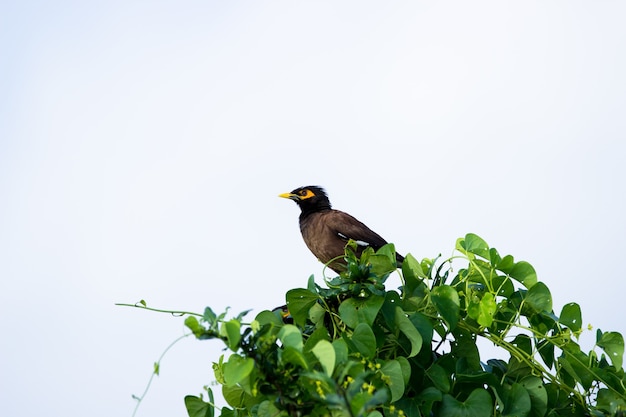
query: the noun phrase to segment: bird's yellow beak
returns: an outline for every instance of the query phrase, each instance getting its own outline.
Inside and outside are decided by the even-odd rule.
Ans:
[[[288,193],[283,193],[278,195],[279,197],[284,198],[295,200],[298,200],[299,198],[296,194]]]

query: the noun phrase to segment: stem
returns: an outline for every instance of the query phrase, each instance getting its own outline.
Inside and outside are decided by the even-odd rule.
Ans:
[[[158,312],[167,313],[177,316],[191,315],[199,317],[203,317],[203,315],[194,312],[174,310],[169,310],[159,309],[148,307],[140,303],[131,304],[123,303],[115,303],[116,306],[121,306],[132,307],[152,311]]]
[[[143,399],[144,399],[148,392],[152,382],[155,375],[158,375],[159,370],[161,361],[167,352],[177,343],[181,340],[193,334],[194,333],[188,333],[181,336],[175,340],[163,351],[158,360],[155,364],[156,364],[156,369],[152,373],[145,389],[141,396],[139,397],[132,395],[138,401],[132,415],[133,417],[135,416],[140,405]]]

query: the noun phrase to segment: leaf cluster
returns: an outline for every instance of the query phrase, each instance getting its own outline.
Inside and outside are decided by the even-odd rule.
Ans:
[[[418,260],[407,254],[401,269],[402,284],[398,289],[386,290],[385,282],[396,269],[394,245],[387,245],[376,252],[368,248],[359,259],[348,244],[345,255],[347,270],[321,286],[310,277],[307,287],[290,290],[286,295],[286,309],[261,311],[250,324],[243,324],[245,312],[229,320],[208,308],[200,319],[190,315],[184,322],[198,339],[221,339],[232,353],[214,364],[214,372],[228,406],[219,410],[221,416],[297,416],[370,417],[439,416],[446,417],[531,416],[623,416],[626,409],[626,380],[622,366],[624,343],[622,335],[616,332],[596,331],[596,342],[592,350],[584,352],[577,341],[583,331],[580,307],[575,302],[565,305],[558,316],[553,310],[551,293],[530,264],[499,253],[478,236],[470,233],[456,242],[457,256],[446,260],[432,259]],[[214,416],[216,411],[209,388],[209,403],[200,397],[188,396],[185,400],[190,417]],[[508,358],[482,359],[477,344],[482,337],[508,353]],[[463,264],[456,272],[452,265]]]

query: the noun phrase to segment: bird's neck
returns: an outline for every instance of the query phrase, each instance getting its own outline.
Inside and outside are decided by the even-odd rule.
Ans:
[[[330,204],[327,205],[320,205],[313,207],[302,207],[301,209],[301,213],[299,217],[300,222],[301,224],[307,220],[310,216],[319,213],[328,211],[332,210]]]

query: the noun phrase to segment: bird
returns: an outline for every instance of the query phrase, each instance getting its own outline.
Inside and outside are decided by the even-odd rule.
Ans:
[[[299,221],[300,230],[304,241],[311,252],[323,263],[339,274],[347,269],[344,257],[345,246],[351,238],[357,245],[356,253],[359,257],[365,248],[371,247],[376,251],[388,242],[378,234],[349,214],[332,208],[326,191],[321,186],[304,186],[287,193],[279,194],[280,197],[295,201],[301,210]],[[396,252],[397,267],[401,267],[404,257]]]

